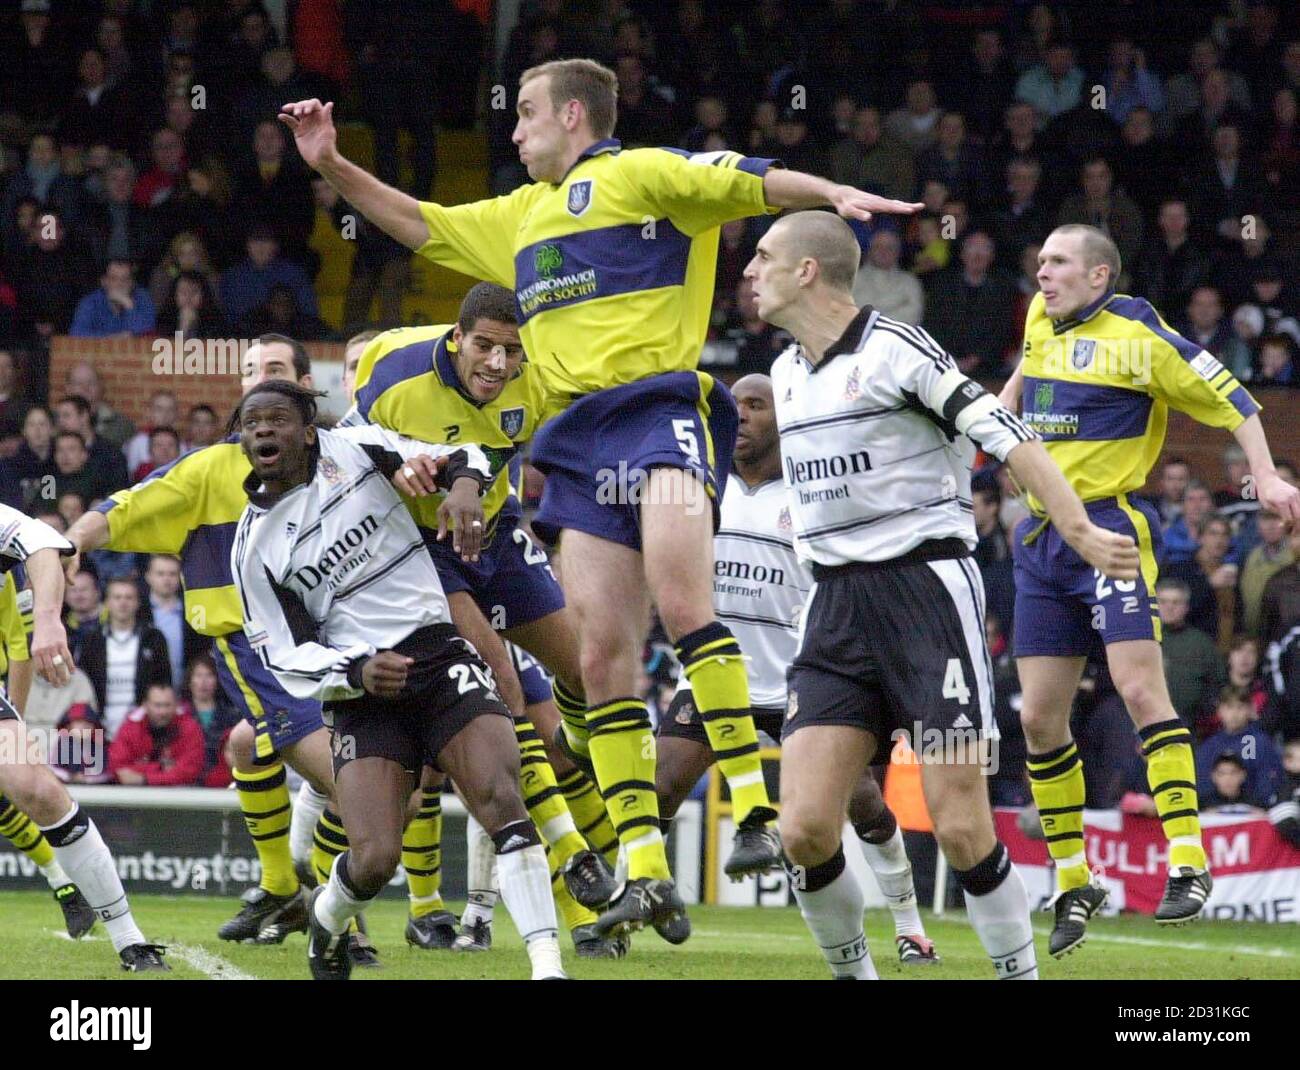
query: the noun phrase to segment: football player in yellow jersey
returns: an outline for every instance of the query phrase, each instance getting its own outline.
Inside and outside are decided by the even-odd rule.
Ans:
[[[0,793],[0,834],[36,865],[47,882],[63,914],[68,935],[76,940],[90,931],[95,922],[94,912],[56,859],[53,849],[38,825]],[[28,637],[32,621],[32,593],[28,590],[18,590],[26,584],[22,566],[16,564],[5,576],[0,589],[0,677],[6,677],[5,690],[14,708],[25,711],[32,678]]]
[[[1050,454],[1085,504],[1092,522],[1135,539],[1142,560],[1136,581],[1110,581],[1083,562],[1030,497],[1031,517],[1020,523],[1014,543],[1016,594],[1014,647],[1023,695],[1022,714],[1031,787],[1057,874],[1055,922],[1048,949],[1059,958],[1084,942],[1088,920],[1103,905],[1108,892],[1089,875],[1083,830],[1084,778],[1077,748],[1069,733],[1069,713],[1087,654],[1098,637],[1104,642],[1110,674],[1132,717],[1146,758],[1150,785],[1169,845],[1169,878],[1155,920],[1168,925],[1188,922],[1199,916],[1212,887],[1199,825],[1191,733],[1176,715],[1168,695],[1160,648],[1160,624],[1154,601],[1161,530],[1155,510],[1131,495],[1143,486],[1163,444],[1169,407],[1185,412],[1203,424],[1229,430],[1245,451],[1260,504],[1292,522],[1300,521],[1300,492],[1278,478],[1254,399],[1212,355],[1173,332],[1147,301],[1113,292],[1122,267],[1117,247],[1100,229],[1070,224],[1053,230],[1039,252],[1038,294],[1027,314],[1023,359],[1000,398],[1042,437]]]
[[[424,535],[450,603],[454,624],[488,662],[515,717],[524,756],[525,799],[550,848],[558,904],[581,956],[617,956],[620,947],[594,934],[591,908],[605,904],[614,890],[612,876],[577,830],[600,824],[605,809],[592,792],[579,799],[579,813],[571,813],[564,796],[582,792],[570,782],[577,770],[558,752],[548,761],[542,741],[526,715],[523,688],[497,631],[528,648],[568,680],[570,689],[581,691],[576,638],[564,610],[563,597],[545,557],[521,526],[522,510],[510,486],[510,465],[540,420],[546,399],[536,368],[523,362],[514,296],[504,288],[480,282],[466,294],[457,324],[398,329],[380,334],[363,353],[355,378],[355,405],[343,423],[371,422],[408,436],[435,443],[473,442],[482,448],[492,467],[492,483],[483,497],[486,528],[479,557],[466,563],[447,541],[439,541],[438,494],[420,497],[407,493],[405,500]],[[539,726],[547,738],[560,726],[550,701],[540,708],[556,718]]]
[[[293,130],[300,153],[354,207],[396,239],[437,262],[516,291],[524,347],[547,381],[551,419],[534,441],[533,462],[548,478],[535,529],[548,542],[562,541],[562,581],[579,630],[586,724],[565,723],[569,745],[589,755],[630,867],[625,891],[599,921],[605,931],[627,931],[651,924],[670,943],[687,940],[691,927],[669,871],[656,807],[654,739],[645,705],[634,692],[649,603],[653,601],[692,680],[698,707],[729,783],[740,826],[731,872],[761,872],[778,865],[780,852],[761,770],[741,651],[712,608],[712,539],[736,425],[735,407],[723,387],[696,371],[710,310],[720,224],[786,207],[832,206],[848,218],[867,219],[873,211],[912,212],[919,208],[727,152],[698,154],[659,149],[623,150],[615,139],[617,80],[612,71],[591,60],[563,60],[530,69],[521,76],[514,141],[533,182],[504,197],[453,207],[422,203],[382,183],[338,154],[331,105],[314,100],[285,105],[281,118]]]

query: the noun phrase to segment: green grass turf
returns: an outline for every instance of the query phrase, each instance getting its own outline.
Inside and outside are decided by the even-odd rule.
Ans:
[[[1045,913],[1035,918],[1039,962],[1045,979],[1219,979],[1300,977],[1300,925],[1206,922],[1174,930],[1159,928],[1148,918],[1126,916],[1092,921],[1088,945],[1059,963],[1045,953],[1050,919]],[[695,907],[690,910],[696,931],[688,944],[673,949],[650,931],[636,935],[631,956],[621,961],[577,960],[565,935],[562,939],[566,969],[577,979],[822,979],[828,976],[795,909]],[[281,947],[257,947],[221,942],[215,930],[238,909],[237,901],[212,898],[135,896],[132,902],[139,922],[149,939],[173,946],[169,979],[203,978],[205,973],[229,967],[256,978],[307,979],[304,937],[295,933]],[[101,925],[78,947],[65,938],[57,906],[48,895],[34,892],[0,892],[0,979],[88,979],[123,977]],[[414,951],[403,942],[404,903],[384,900],[368,912],[370,931],[384,964],[381,970],[356,970],[354,979],[520,979],[528,977],[528,959],[504,909],[498,909],[492,952],[474,955]],[[939,967],[902,969],[894,954],[892,921],[887,911],[869,911],[865,923],[874,958],[883,977],[905,979],[957,978],[992,979],[992,968],[961,912],[925,922],[945,962]]]

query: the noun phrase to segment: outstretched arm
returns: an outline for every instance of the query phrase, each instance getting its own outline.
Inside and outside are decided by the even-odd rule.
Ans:
[[[322,175],[343,198],[366,218],[399,242],[414,250],[424,245],[429,240],[429,230],[416,199],[386,184],[342,156],[337,149],[337,133],[332,120],[333,102],[323,104],[315,98],[284,105],[279,117],[291,130],[303,160]]]
[[[764,173],[763,186],[764,196],[768,204],[775,207],[801,209],[831,206],[842,216],[849,219],[868,220],[874,212],[893,214],[913,214],[925,207],[922,203],[900,201],[882,197],[806,173],[771,167]]]
[[[1283,520],[1295,522],[1300,520],[1300,490],[1282,480],[1276,471],[1261,420],[1257,413],[1250,416],[1237,427],[1233,434],[1246,454],[1251,473],[1255,481],[1255,493],[1262,506],[1278,514]]]

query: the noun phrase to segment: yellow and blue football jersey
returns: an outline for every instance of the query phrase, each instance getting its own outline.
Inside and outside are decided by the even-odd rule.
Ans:
[[[456,270],[515,290],[521,314],[521,335],[527,354],[544,375],[553,408],[562,407],[566,399],[659,374],[695,369],[706,334],[715,280],[719,225],[730,220],[779,211],[765,203],[762,176],[775,161],[745,157],[733,152],[689,153],[674,149],[648,148],[623,151],[617,139],[606,139],[586,149],[559,184],[540,182],[522,186],[506,196],[455,206],[421,204],[431,237],[417,252]]]
[[[1210,354],[1173,331],[1145,299],[1109,293],[1071,319],[1056,322],[1047,315],[1042,294],[1035,295],[1027,315],[1023,363],[1022,420],[1041,436],[1050,455],[1084,502],[1121,495],[1142,488],[1163,447],[1169,407],[1182,411],[1204,424],[1232,431],[1261,407],[1232,373]],[[1043,516],[1042,505],[1031,497],[1028,503],[1037,516]]]

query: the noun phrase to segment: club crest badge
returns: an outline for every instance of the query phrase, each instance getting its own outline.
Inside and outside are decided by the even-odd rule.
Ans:
[[[788,532],[792,531],[792,520],[788,506],[782,508],[778,516],[777,528],[783,532]]]
[[[1071,356],[1072,367],[1077,371],[1085,371],[1092,365],[1096,347],[1096,341],[1089,339],[1077,339],[1074,344]]]
[[[691,723],[695,716],[695,705],[688,701],[683,703],[677,712],[674,719],[677,724],[683,725],[687,725]]]
[[[500,426],[503,433],[508,437],[513,439],[522,432],[525,420],[525,410],[522,406],[501,411],[500,416]]]
[[[860,372],[860,367],[855,365],[845,383],[844,400],[849,401],[854,401],[861,397]]]
[[[327,482],[333,485],[337,485],[343,480],[343,474],[335,461],[329,458],[322,457],[319,461],[317,466],[319,474],[324,477]]]
[[[594,180],[588,179],[575,182],[569,187],[567,203],[567,209],[570,214],[576,217],[582,216],[590,206],[593,198]]]

